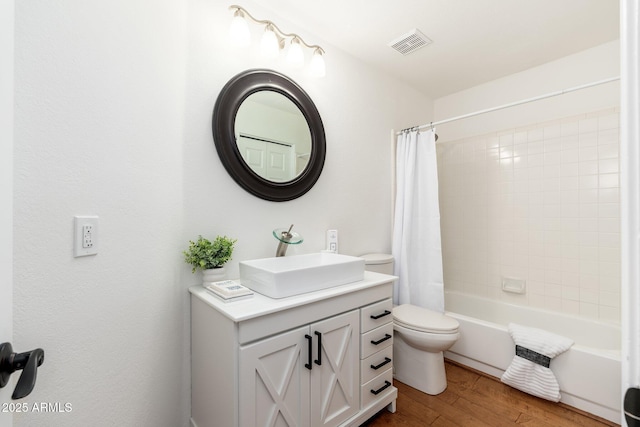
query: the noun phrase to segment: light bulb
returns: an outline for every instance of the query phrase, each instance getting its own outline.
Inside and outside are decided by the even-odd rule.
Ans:
[[[291,41],[287,57],[287,62],[295,68],[302,68],[304,65],[304,53],[301,45],[299,41],[295,38]]]
[[[322,53],[320,49],[316,49],[312,57],[310,64],[310,74],[314,77],[325,77],[326,73],[326,68],[324,59]]]
[[[243,13],[238,9],[235,13],[230,26],[229,34],[232,45],[236,47],[248,47],[250,44],[250,33],[248,25]]]
[[[270,24],[267,26],[261,40],[261,52],[262,56],[272,59],[277,57],[280,49],[278,38]]]

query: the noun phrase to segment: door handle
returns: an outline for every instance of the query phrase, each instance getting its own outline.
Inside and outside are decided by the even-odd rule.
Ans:
[[[314,334],[318,337],[317,359],[313,362],[320,366],[322,365],[322,333],[321,333],[317,331],[316,330]]]
[[[313,365],[312,364],[312,336],[305,334],[305,339],[307,339],[308,349],[308,361],[309,362],[304,365],[308,370],[312,370]]]
[[[8,382],[10,375],[17,370],[23,370],[12,396],[13,400],[24,398],[31,393],[35,385],[37,374],[37,369],[44,361],[44,350],[39,348],[28,352],[20,353],[14,353],[11,343],[4,343],[0,345],[0,388],[4,387]]]
[[[623,409],[626,422],[629,427],[636,427],[640,426],[640,388],[633,387],[628,389],[625,394],[623,405]]]

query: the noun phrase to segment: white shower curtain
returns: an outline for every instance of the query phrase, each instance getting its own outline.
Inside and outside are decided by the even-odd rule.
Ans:
[[[622,305],[621,309],[622,335],[622,377],[621,386],[623,399],[629,399],[628,404],[621,404],[624,414],[621,425],[636,426],[640,424],[637,401],[631,390],[627,396],[627,389],[633,389],[638,394],[640,387],[640,314],[637,309],[640,302],[640,268],[638,264],[640,252],[640,149],[637,144],[640,139],[640,53],[640,6],[636,0],[624,0],[620,2],[621,12],[621,132],[620,159],[622,243],[622,283],[621,287]]]
[[[443,278],[437,167],[435,140],[435,131],[429,130],[422,132],[414,131],[401,133],[397,140],[396,163],[396,196],[392,253],[395,259],[394,272],[399,278],[394,288],[394,304],[408,303],[441,312],[444,310]]]

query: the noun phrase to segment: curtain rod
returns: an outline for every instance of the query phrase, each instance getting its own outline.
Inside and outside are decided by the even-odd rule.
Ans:
[[[565,94],[571,92],[615,81],[621,78],[617,76],[569,88],[522,100],[470,113],[418,126],[410,129],[416,129],[418,130],[442,124],[475,116],[515,106],[548,98]],[[400,131],[395,134],[399,135],[403,132]]]

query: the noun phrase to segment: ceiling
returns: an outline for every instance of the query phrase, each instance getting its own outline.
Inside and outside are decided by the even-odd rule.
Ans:
[[[436,98],[514,73],[617,39],[619,35],[619,0],[266,0],[264,4],[280,16],[304,28],[303,38],[314,45],[314,34],[369,64],[397,77],[427,95]],[[434,42],[405,56],[387,46],[390,42],[410,32],[416,27]],[[325,61],[331,64],[331,49],[327,49]],[[277,16],[267,17],[277,22]]]

